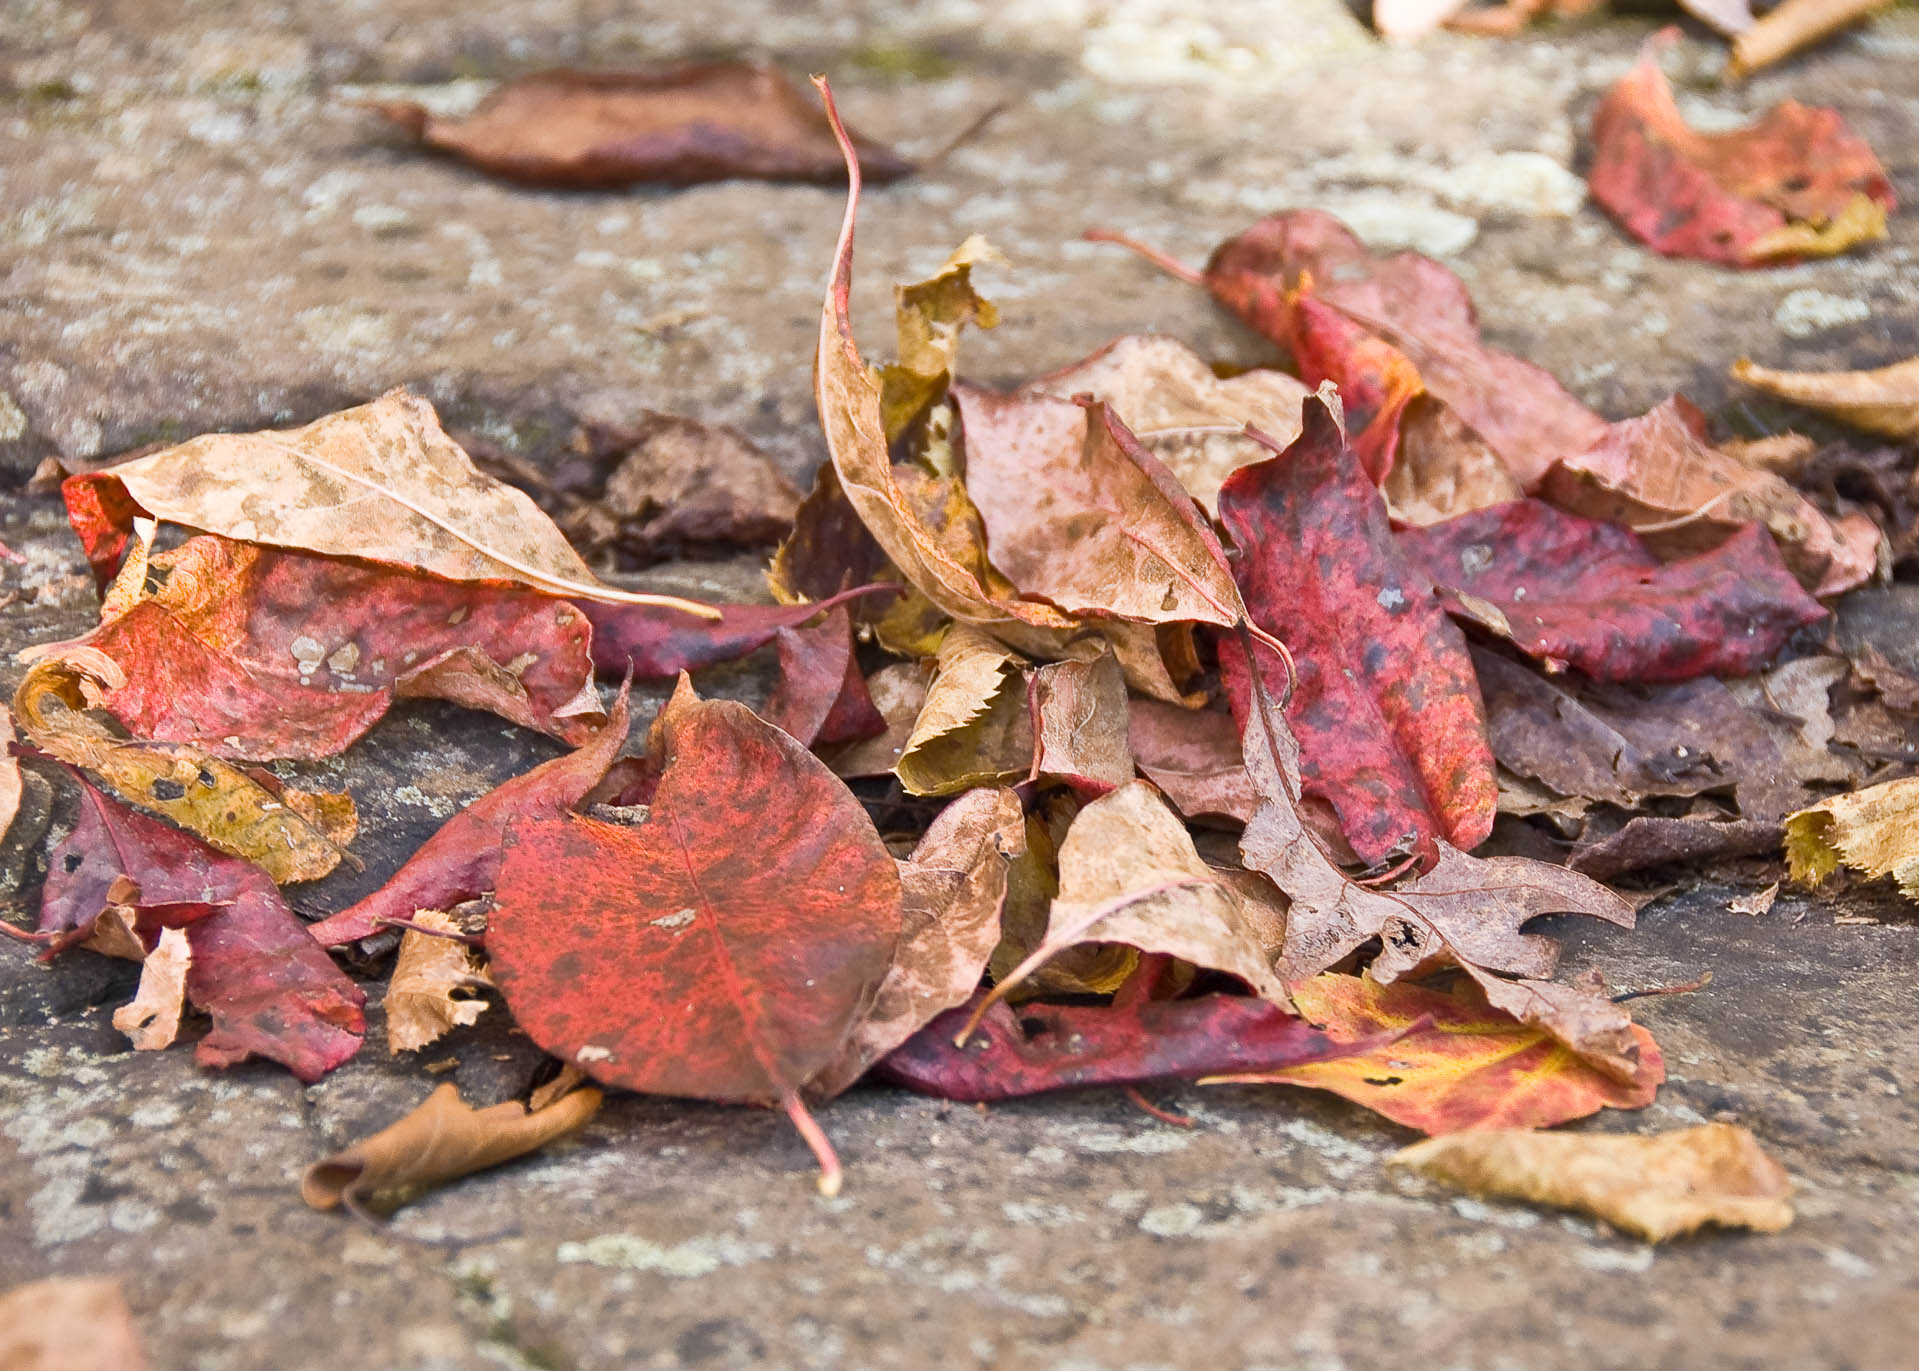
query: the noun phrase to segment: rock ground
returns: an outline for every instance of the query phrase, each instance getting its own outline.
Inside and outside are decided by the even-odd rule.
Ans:
[[[547,194],[507,188],[416,152],[341,97],[405,92],[456,107],[502,76],[541,65],[752,51],[832,74],[851,118],[911,154],[932,150],[989,104],[1007,110],[929,174],[871,194],[862,221],[855,322],[883,344],[890,283],[931,269],[966,232],[986,232],[1014,263],[987,279],[1006,321],[968,352],[976,375],[1005,383],[1074,360],[1121,331],[1163,329],[1228,362],[1269,355],[1195,292],[1076,234],[1093,223],[1122,227],[1191,260],[1266,209],[1311,204],[1341,212],[1374,242],[1436,252],[1469,280],[1492,338],[1540,361],[1615,418],[1683,389],[1733,431],[1760,432],[1782,416],[1723,380],[1735,356],[1794,366],[1874,365],[1919,352],[1919,216],[1895,218],[1891,243],[1842,261],[1740,275],[1650,257],[1579,200],[1586,114],[1650,29],[1643,18],[1552,29],[1506,45],[1443,37],[1408,51],[1380,48],[1334,0],[1146,0],[704,7],[537,0],[502,7],[394,0],[303,6],[251,0],[0,0],[0,479],[13,487],[47,454],[86,457],[208,430],[298,422],[404,382],[431,396],[453,424],[538,462],[561,446],[576,415],[638,403],[740,425],[801,479],[821,455],[807,381],[818,289],[840,210],[837,191],[735,183],[671,193]],[[1786,896],[1761,919],[1726,912],[1734,887],[1712,882],[1655,901],[1631,935],[1569,928],[1568,971],[1597,963],[1625,987],[1716,976],[1708,993],[1640,1002],[1673,1074],[1652,1109],[1587,1125],[1638,1130],[1730,1116],[1752,1127],[1801,1182],[1800,1222],[1779,1238],[1713,1234],[1653,1252],[1581,1220],[1463,1199],[1387,1175],[1380,1162],[1409,1135],[1343,1104],[1296,1091],[1165,1090],[1200,1126],[1175,1131],[1103,1091],[979,1110],[864,1089],[824,1113],[850,1168],[841,1199],[816,1198],[804,1149],[776,1116],[679,1102],[616,1098],[578,1141],[442,1192],[378,1231],[302,1208],[293,1186],[302,1165],[417,1103],[432,1078],[376,1048],[312,1089],[265,1065],[202,1073],[184,1049],[135,1057],[106,1021],[133,968],[82,956],[51,970],[0,959],[0,1288],[47,1272],[121,1274],[160,1368],[1012,1367],[1159,1368],[1909,1367],[1919,1326],[1919,1042],[1910,1026],[1919,973],[1913,918],[1893,902]],[[350,784],[363,808],[368,869],[296,893],[315,912],[371,887],[456,807],[551,747],[451,707],[404,706],[347,760],[305,773]],[[1725,125],[1787,96],[1839,106],[1881,152],[1904,199],[1919,200],[1919,13],[1908,8],[1736,90],[1710,83],[1717,47],[1694,37],[1672,61],[1690,114]],[[1,572],[0,642],[11,650],[82,630],[95,604],[54,501],[10,495],[0,533],[28,562]],[[488,1102],[522,1091],[538,1055],[493,1012],[446,1047],[467,1097]],[[727,599],[755,593],[754,560],[658,568],[647,582]],[[30,903],[42,833],[67,819],[38,805],[0,861],[0,878]],[[711,689],[756,698],[764,663],[713,673]]]

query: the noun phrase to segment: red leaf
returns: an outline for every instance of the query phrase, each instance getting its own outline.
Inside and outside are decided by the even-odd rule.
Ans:
[[[218,756],[247,759],[326,757],[344,750],[381,718],[396,697],[440,698],[482,709],[573,742],[587,736],[602,714],[591,684],[588,622],[572,605],[537,592],[496,584],[455,582],[364,562],[278,550],[203,534],[152,560],[168,573],[163,587],[80,640],[114,658],[128,677],[125,685],[106,694],[103,704],[138,737],[197,745]]]
[[[1411,361],[1426,389],[1453,410],[1497,451],[1515,476],[1528,488],[1555,459],[1584,450],[1605,434],[1605,423],[1541,368],[1481,343],[1476,313],[1464,283],[1440,263],[1409,251],[1376,258],[1336,219],[1320,211],[1293,211],[1269,216],[1216,249],[1203,279],[1215,296],[1250,326],[1290,350],[1301,327],[1293,321],[1289,295],[1310,275],[1315,300],[1341,313],[1394,346]]]
[[[835,1056],[890,966],[902,925],[902,889],[895,863],[856,798],[799,743],[732,701],[700,701],[684,682],[655,725],[654,744],[665,766],[646,822],[627,828],[574,815],[523,819],[510,827],[486,941],[492,974],[519,1024],[540,1046],[605,1082],[650,1093],[786,1105],[800,1122],[798,1089]]]
[[[964,1102],[999,1100],[1082,1086],[1138,1083],[1172,1077],[1193,1077],[1224,1072],[1274,1071],[1381,1047],[1401,1035],[1397,1032],[1362,1042],[1338,1042],[1288,1011],[1252,997],[1212,995],[1184,1001],[1144,1001],[1131,1006],[992,1005],[963,1048],[953,1038],[967,1023],[979,999],[939,1016],[876,1066],[876,1075],[924,1094]]]
[[[82,780],[82,805],[74,832],[51,852],[40,920],[41,930],[82,935],[110,900],[152,912],[164,905],[193,907],[163,915],[165,922],[185,927],[192,955],[186,988],[190,1001],[213,1016],[213,1028],[198,1044],[197,1058],[205,1066],[228,1066],[255,1054],[283,1063],[303,1081],[315,1081],[358,1051],[364,1030],[364,993],[339,970],[284,902],[270,877],[251,863],[221,854],[191,835],[118,804]]]
[[[603,672],[646,679],[666,678],[744,656],[770,643],[781,629],[798,627],[831,608],[869,594],[897,594],[895,585],[869,585],[850,589],[817,602],[782,605],[747,604],[712,606],[721,616],[711,622],[657,606],[581,601],[574,604],[593,624],[592,654],[595,665]]]
[[[1549,664],[1570,664],[1600,681],[1674,682],[1704,675],[1745,675],[1764,667],[1795,631],[1827,614],[1788,571],[1764,526],[1747,523],[1717,548],[1662,565],[1628,529],[1559,512],[1529,499],[1484,509],[1398,535],[1400,545],[1436,583],[1453,613],[1493,630]]]
[[[1370,333],[1335,308],[1314,297],[1311,286],[1305,282],[1289,299],[1286,317],[1291,333],[1289,345],[1304,382],[1315,387],[1332,380],[1338,387],[1352,449],[1371,482],[1382,486],[1392,470],[1399,442],[1401,419],[1408,404],[1426,390],[1416,368],[1397,348]]]
[[[1842,251],[1862,240],[1885,237],[1885,215],[1896,208],[1896,198],[1878,158],[1834,110],[1785,101],[1749,127],[1721,134],[1699,134],[1686,125],[1658,63],[1661,53],[1678,38],[1678,29],[1668,29],[1648,42],[1638,63],[1607,94],[1594,113],[1595,160],[1588,177],[1593,196],[1631,234],[1663,254],[1738,266],[1753,266]]]
[[[522,818],[558,818],[579,804],[605,776],[627,738],[629,714],[626,693],[623,689],[603,728],[575,752],[547,762],[500,785],[453,816],[382,886],[353,905],[310,926],[309,932],[322,946],[337,946],[376,932],[387,918],[409,918],[418,909],[446,910],[491,890],[499,868],[502,838],[509,823]]]
[[[1253,621],[1288,643],[1297,664],[1299,682],[1288,714],[1300,741],[1305,792],[1330,802],[1355,853],[1370,864],[1408,846],[1431,858],[1436,836],[1468,849],[1487,838],[1493,821],[1497,789],[1484,715],[1463,636],[1440,609],[1429,580],[1395,543],[1382,502],[1346,446],[1339,422],[1324,401],[1308,400],[1302,437],[1277,458],[1235,471],[1220,491],[1220,518],[1238,547],[1235,575]],[[1236,677],[1235,715],[1245,719],[1244,656],[1237,648],[1222,646],[1222,666]],[[1285,695],[1285,666],[1262,651],[1256,664],[1274,699]]]
[[[802,628],[783,627],[775,633],[780,671],[764,716],[808,747],[818,747],[862,741],[885,733],[888,721],[873,704],[855,654],[850,619],[845,606],[835,606],[819,624]]]

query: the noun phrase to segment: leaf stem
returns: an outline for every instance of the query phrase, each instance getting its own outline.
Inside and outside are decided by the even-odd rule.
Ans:
[[[816,1186],[823,1197],[832,1198],[839,1194],[843,1177],[841,1165],[832,1143],[808,1110],[798,1093],[790,1090],[782,1096],[782,1104],[792,1124],[815,1155],[821,1169]]]
[[[1112,243],[1126,248],[1166,273],[1188,284],[1202,287],[1206,284],[1203,274],[1160,250],[1116,230],[1101,228],[1085,230],[1081,235],[1082,241]]]

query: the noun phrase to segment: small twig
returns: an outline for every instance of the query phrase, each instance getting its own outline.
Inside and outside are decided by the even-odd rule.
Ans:
[[[1196,1120],[1187,1115],[1173,1112],[1155,1105],[1147,1099],[1136,1085],[1128,1085],[1124,1087],[1124,1094],[1135,1106],[1155,1119],[1171,1125],[1190,1129],[1196,1127]]]
[[[436,928],[406,918],[385,916],[376,920],[376,927],[391,927],[463,943],[469,946],[484,946],[484,935]]]
[[[1713,981],[1713,973],[1709,970],[1695,980],[1681,984],[1646,988],[1618,993],[1610,997],[1612,1003],[1623,1003],[1637,998],[1691,993],[1703,989]]]
[[[949,155],[974,138],[991,122],[1009,107],[1009,101],[999,101],[990,105],[949,140],[919,161],[917,171],[923,174],[935,168],[945,161]]]
[[[1188,284],[1203,287],[1205,283],[1204,275],[1160,250],[1116,230],[1101,228],[1085,230],[1081,236],[1083,241],[1112,243],[1126,248],[1168,274]]]

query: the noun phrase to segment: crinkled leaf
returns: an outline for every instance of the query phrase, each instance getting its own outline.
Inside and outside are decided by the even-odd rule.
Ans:
[[[412,915],[412,926],[404,932],[384,997],[389,1053],[416,1050],[434,1042],[459,1025],[472,1025],[488,1005],[472,992],[491,986],[484,973],[484,963],[472,947],[459,937],[436,936],[427,929],[456,935],[464,931],[447,912],[423,908]]]
[[[1898,439],[1919,439],[1919,356],[1878,369],[1846,372],[1801,372],[1773,370],[1740,358],[1730,371],[1735,379],[1800,405],[1824,412],[1860,429]]]
[[[939,650],[936,669],[916,721],[894,769],[904,787],[915,795],[942,795],[1026,777],[1034,762],[1034,728],[1021,658],[991,636],[962,622],[951,627]]]
[[[1662,1055],[1650,1035],[1635,1025],[1631,1031],[1638,1044],[1638,1079],[1629,1086],[1594,1068],[1541,1028],[1519,1023],[1470,990],[1448,994],[1404,984],[1382,985],[1366,977],[1323,975],[1290,986],[1302,1016],[1335,1040],[1357,1043],[1395,1033],[1388,1046],[1364,1049],[1336,1059],[1259,1073],[1215,1077],[1218,1082],[1288,1084],[1332,1091],[1406,1126],[1431,1134],[1516,1127],[1546,1127],[1593,1113],[1603,1106],[1638,1109],[1650,1103],[1665,1075]]]
[[[1704,675],[1742,675],[1764,667],[1796,630],[1827,615],[1785,568],[1768,531],[1748,523],[1719,546],[1663,564],[1627,529],[1562,513],[1538,501],[1528,500],[1488,508],[1399,534],[1399,544],[1441,589],[1442,598],[1454,614],[1495,632],[1550,665],[1570,665],[1596,679],[1608,681],[1678,681]]]
[[[441,119],[413,101],[370,101],[368,106],[421,141],[503,179],[530,185],[571,188],[609,188],[648,183],[687,185],[733,178],[833,182],[844,176],[840,152],[818,108],[775,66],[741,61],[704,61],[615,70],[552,69],[522,76],[495,89],[470,115]],[[909,175],[913,166],[883,145],[859,135],[862,172],[877,183]]]
[[[1134,764],[1128,740],[1128,700],[1125,680],[1116,657],[1107,651],[1090,662],[1068,661],[1041,666],[1030,677],[1029,704],[1035,733],[1031,780],[1068,784],[1085,797],[1097,796],[1133,780]]]
[[[1746,1129],[1731,1124],[1711,1123],[1653,1135],[1542,1133],[1518,1128],[1428,1140],[1397,1152],[1390,1162],[1475,1195],[1519,1199],[1588,1213],[1649,1242],[1660,1242],[1712,1224],[1776,1233],[1792,1223],[1791,1179]]]
[[[1288,711],[1300,740],[1305,790],[1330,802],[1354,851],[1368,863],[1409,848],[1429,859],[1440,836],[1464,848],[1478,845],[1491,831],[1497,791],[1480,699],[1461,631],[1446,618],[1424,573],[1398,549],[1379,496],[1345,445],[1338,417],[1323,401],[1307,402],[1303,435],[1281,455],[1235,473],[1221,490],[1221,520],[1236,545],[1235,572],[1253,621],[1288,644],[1297,668],[1297,689]],[[1288,667],[1270,652],[1258,651],[1252,663],[1275,699],[1284,695]],[[1235,674],[1235,714],[1246,717],[1245,657],[1236,647],[1222,646],[1222,665]]]
[[[1810,885],[1824,879],[1842,864],[1869,877],[1893,876],[1905,896],[1919,902],[1919,778],[1908,777],[1883,783],[1823,801],[1790,816],[1786,822],[1786,853],[1793,880]]]

